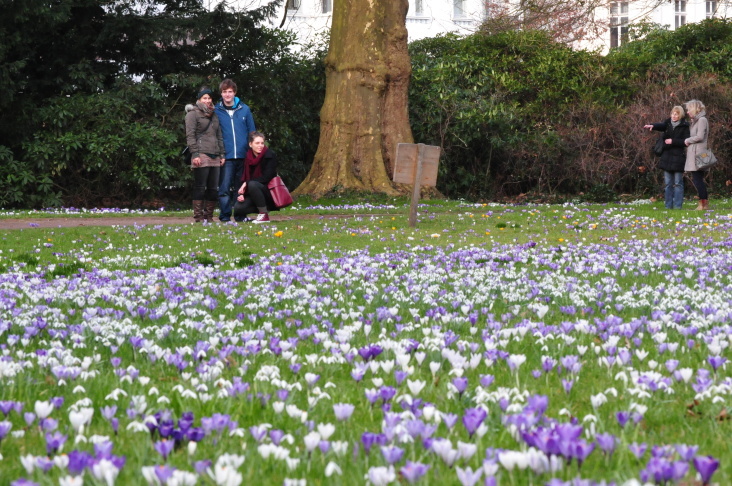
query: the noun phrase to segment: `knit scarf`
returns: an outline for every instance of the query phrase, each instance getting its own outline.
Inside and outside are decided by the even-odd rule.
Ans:
[[[211,118],[214,113],[214,107],[212,103],[206,103],[199,101],[195,105],[203,112],[206,117]]]
[[[268,148],[264,146],[262,152],[256,157],[251,149],[247,151],[244,163],[244,169],[241,181],[243,182],[247,182],[254,178],[260,177],[262,174],[262,168],[260,163]]]
[[[677,122],[671,121],[671,124],[672,128],[676,128],[681,122],[680,118],[679,120],[675,121]]]

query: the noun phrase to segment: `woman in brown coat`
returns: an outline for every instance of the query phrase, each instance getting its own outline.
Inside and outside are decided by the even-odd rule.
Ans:
[[[193,199],[194,222],[213,221],[213,213],[218,201],[218,184],[220,168],[225,162],[225,152],[222,135],[218,118],[214,112],[210,88],[204,86],[198,92],[196,105],[187,105],[185,122],[186,130],[187,144],[191,154],[191,166],[194,178]]]
[[[698,100],[691,100],[686,103],[686,110],[690,118],[690,137],[685,140],[685,144],[687,147],[686,161],[684,170],[691,173],[693,183],[698,193],[699,203],[695,210],[709,210],[707,189],[704,180],[705,170],[697,170],[695,161],[696,155],[706,150],[708,141],[709,127],[704,104]]]

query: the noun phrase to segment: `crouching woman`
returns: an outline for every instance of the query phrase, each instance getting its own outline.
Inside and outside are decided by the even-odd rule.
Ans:
[[[236,221],[250,221],[256,223],[270,223],[269,211],[277,210],[268,187],[269,182],[277,175],[277,161],[275,152],[265,146],[265,138],[262,133],[255,131],[250,133],[248,138],[249,146],[245,159],[242,176],[242,184],[238,191],[239,196],[234,207],[234,216]],[[252,219],[247,216],[253,213],[257,213],[256,217]]]

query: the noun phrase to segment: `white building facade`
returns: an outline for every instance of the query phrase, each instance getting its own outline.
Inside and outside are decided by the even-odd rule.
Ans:
[[[598,8],[594,17],[609,27],[601,39],[575,46],[579,48],[598,49],[605,53],[611,48],[619,46],[626,40],[629,26],[641,22],[648,22],[674,29],[689,23],[698,22],[710,17],[729,18],[732,13],[732,0],[631,0],[627,1],[608,1],[606,7]],[[459,34],[469,34],[477,31],[488,14],[485,0],[410,0],[406,24],[410,41],[452,32]],[[306,43],[314,41],[330,28],[334,0],[286,0],[286,4],[270,22],[271,27],[281,27],[296,32],[299,42]],[[255,6],[264,3],[268,0],[239,0],[240,5]],[[519,0],[505,0],[509,4]]]
[[[607,10],[600,15],[609,20],[609,31],[607,36],[594,46],[600,46],[605,53],[609,48],[618,47],[627,39],[628,26],[641,22],[650,22],[674,30],[688,23],[694,23],[702,21],[708,18],[729,18],[732,11],[729,0],[675,0],[660,2],[656,0],[632,0],[630,1],[610,1]]]

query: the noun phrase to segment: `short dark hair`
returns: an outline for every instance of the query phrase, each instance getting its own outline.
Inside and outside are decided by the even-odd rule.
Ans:
[[[227,89],[232,89],[236,94],[237,90],[237,86],[236,83],[232,80],[228,78],[226,78],[221,82],[219,87],[219,91],[222,92]]]
[[[252,143],[256,138],[260,137],[264,140],[266,140],[266,138],[264,134],[258,131],[253,131],[248,134],[248,143]]]

